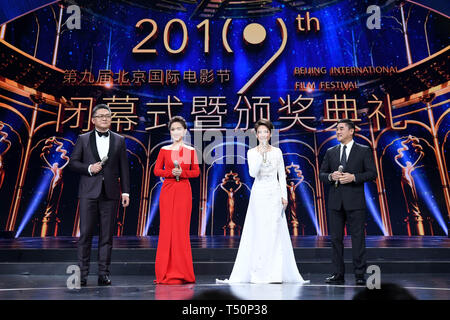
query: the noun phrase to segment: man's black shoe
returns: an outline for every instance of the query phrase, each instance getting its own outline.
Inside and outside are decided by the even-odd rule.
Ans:
[[[327,278],[326,278],[325,282],[329,284],[333,284],[340,285],[345,283],[345,279],[343,275],[333,274],[333,275]]]
[[[107,286],[111,285],[111,281],[108,275],[100,275],[98,278],[98,285],[101,286]]]

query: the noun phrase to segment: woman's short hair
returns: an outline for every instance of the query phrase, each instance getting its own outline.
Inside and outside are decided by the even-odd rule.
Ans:
[[[175,116],[171,118],[168,124],[169,131],[173,123],[177,122],[181,124],[184,128],[185,129],[187,129],[187,125],[186,121],[183,117],[179,116]]]
[[[256,133],[257,131],[260,126],[264,126],[268,128],[270,132],[274,129],[274,127],[270,120],[266,119],[260,119],[255,123],[254,128]]]

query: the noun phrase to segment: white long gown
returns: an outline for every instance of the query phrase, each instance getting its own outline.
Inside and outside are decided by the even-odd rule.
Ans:
[[[280,149],[272,146],[267,155],[265,163],[261,154],[254,148],[249,150],[247,154],[250,176],[256,178],[252,187],[249,203],[235,263],[229,279],[223,280],[216,280],[217,283],[280,283],[285,282],[306,283],[298,271],[281,198],[287,199],[286,178],[284,163],[282,153]]]

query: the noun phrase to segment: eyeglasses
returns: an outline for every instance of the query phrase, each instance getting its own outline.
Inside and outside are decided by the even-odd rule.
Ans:
[[[99,118],[106,119],[110,119],[113,117],[109,114],[104,114],[102,115],[97,115],[93,117],[95,118],[97,118],[101,119]]]

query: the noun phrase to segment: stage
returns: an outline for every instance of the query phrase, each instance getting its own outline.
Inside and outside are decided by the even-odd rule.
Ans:
[[[0,299],[77,299],[191,299],[196,295],[214,289],[224,293],[230,293],[241,299],[260,300],[349,300],[363,288],[355,286],[351,260],[351,237],[345,238],[346,284],[337,286],[325,284],[324,279],[331,273],[331,245],[329,237],[308,236],[304,237],[291,237],[299,270],[305,279],[312,281],[306,285],[290,284],[249,284],[227,285],[214,283],[216,278],[224,279],[230,274],[239,244],[239,237],[214,236],[210,237],[191,237],[194,267],[197,280],[195,284],[163,286],[153,284],[157,237],[114,237],[114,247],[112,255],[112,287],[96,287],[96,272],[97,240],[95,236],[91,258],[91,271],[86,288],[69,290],[65,284],[70,274],[66,274],[67,267],[76,263],[76,237],[0,239]],[[381,271],[381,283],[394,283],[406,288],[418,299],[441,300],[450,299],[450,239],[443,237],[394,237],[368,236],[366,240],[368,265],[378,265]]]

